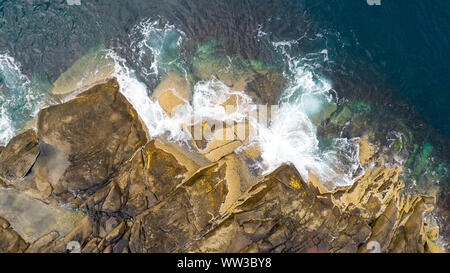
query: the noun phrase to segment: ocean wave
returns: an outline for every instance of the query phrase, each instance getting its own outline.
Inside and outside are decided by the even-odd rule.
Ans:
[[[233,91],[216,77],[196,82],[192,89],[192,99],[179,106],[170,117],[151,96],[152,91],[144,84],[139,81],[135,70],[131,69],[127,62],[112,51],[110,53],[116,64],[115,75],[118,79],[122,92],[136,109],[146,125],[150,135],[156,137],[163,135],[170,141],[188,142],[190,138],[183,129],[183,125],[192,125],[199,120],[208,120],[241,122],[247,119],[256,135],[251,144],[257,143],[262,151],[262,167],[266,173],[287,162],[292,162],[306,181],[311,172],[322,180],[337,186],[350,185],[361,170],[358,153],[358,139],[337,138],[327,148],[320,148],[315,125],[312,120],[324,107],[333,102],[332,82],[315,71],[330,60],[326,49],[298,56],[292,55],[292,47],[298,45],[298,40],[291,41],[270,41],[285,63],[286,68],[283,74],[289,82],[281,96],[276,114],[269,124],[250,118],[251,114],[257,107],[245,93]],[[173,26],[168,24],[158,28],[158,22],[146,21],[137,26],[132,35],[141,39],[133,41],[141,57],[151,58],[153,61],[150,67],[141,67],[146,76],[158,77],[170,71],[166,64],[185,69],[184,63],[176,63],[180,59],[171,51],[171,61],[164,63],[160,61],[165,53],[166,48],[179,50],[181,39],[185,38],[184,34]],[[238,95],[240,103],[236,112],[227,113],[222,105],[231,95]],[[179,35],[177,39],[168,39],[170,33]],[[263,39],[265,33],[258,32],[259,38]],[[138,30],[143,36],[135,35]]]
[[[26,122],[36,117],[38,110],[43,107],[43,103],[42,99],[44,94],[44,90],[22,73],[20,64],[7,52],[0,53],[0,76],[2,87],[0,90],[0,111],[1,115],[0,120],[0,145],[4,145],[18,132],[22,129]]]

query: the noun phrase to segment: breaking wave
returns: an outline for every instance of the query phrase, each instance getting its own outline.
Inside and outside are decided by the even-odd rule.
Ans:
[[[171,141],[188,142],[189,137],[182,128],[183,125],[191,125],[200,119],[243,122],[247,117],[250,127],[256,130],[256,136],[250,144],[258,144],[262,153],[261,167],[268,172],[287,162],[292,162],[305,180],[313,172],[322,181],[331,182],[336,186],[351,185],[361,168],[358,153],[358,143],[356,139],[337,138],[325,148],[320,148],[320,141],[317,136],[316,127],[312,120],[326,107],[333,103],[332,83],[316,72],[316,68],[329,59],[326,50],[301,56],[291,56],[291,47],[295,46],[299,41],[277,41],[272,43],[273,47],[280,55],[286,65],[284,77],[288,80],[288,84],[280,98],[277,113],[269,124],[260,122],[256,119],[249,118],[249,113],[258,107],[252,103],[252,99],[243,92],[233,91],[216,77],[194,83],[191,98],[178,107],[170,117],[151,96],[151,92],[146,85],[139,81],[135,71],[111,49],[110,55],[116,62],[115,74],[121,87],[121,91],[138,111],[152,137],[164,136]],[[186,75],[187,70],[177,57],[184,34],[169,24],[159,28],[156,22],[147,21],[137,26],[132,35],[142,33],[140,40],[133,42],[141,60],[148,58],[154,60],[150,67],[140,67],[146,76],[160,77],[175,67]],[[231,95],[239,96],[238,111],[228,114],[222,105]],[[231,66],[232,58],[228,58]],[[258,33],[260,39],[264,36]]]
[[[152,96],[152,91],[140,78],[152,78],[156,83],[170,72],[176,72],[188,79],[189,69],[180,56],[181,46],[186,35],[171,24],[162,24],[160,20],[153,21],[148,20],[138,24],[130,33],[131,49],[138,58],[132,66],[113,49],[109,49],[107,56],[114,60],[114,75],[118,80],[121,92],[136,109],[152,137],[164,136],[167,140],[186,143],[190,141],[189,135],[183,130],[183,125],[193,125],[202,119],[227,122],[248,122],[251,129],[256,135],[246,145],[256,144],[261,149],[261,161],[258,166],[266,173],[287,162],[293,163],[306,181],[312,172],[320,181],[331,183],[335,186],[350,185],[362,169],[359,160],[358,139],[335,138],[330,145],[322,145],[317,135],[317,121],[324,109],[335,103],[336,98],[330,81],[317,72],[322,65],[330,60],[326,49],[316,52],[295,55],[293,48],[300,46],[301,39],[290,41],[270,41],[267,34],[259,30],[258,39],[265,39],[279,56],[284,65],[283,77],[287,80],[287,84],[279,100],[276,112],[269,123],[260,121],[251,114],[259,108],[243,90],[233,90],[214,76],[193,83],[190,97],[169,116]],[[43,98],[45,92],[33,85],[29,78],[22,74],[20,67],[11,56],[6,53],[0,55],[0,68],[1,86],[0,101],[1,105],[0,130],[0,144],[4,144],[23,127],[24,123],[36,116],[38,110],[43,107]],[[238,97],[237,111],[229,112],[222,106],[232,95]],[[228,62],[227,69],[233,65],[233,58],[227,57]]]
[[[25,123],[34,118],[39,110],[43,105],[42,99],[45,94],[40,86],[39,86],[22,73],[20,65],[8,52],[0,53],[0,115],[0,145],[5,145],[17,132],[21,130]]]

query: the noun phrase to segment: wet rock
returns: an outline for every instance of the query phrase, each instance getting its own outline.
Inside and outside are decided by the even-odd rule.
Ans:
[[[53,86],[50,91],[52,94],[61,95],[73,92],[77,92],[77,90],[81,90],[98,83],[102,82],[111,77],[114,71],[114,61],[107,56],[107,49],[103,46],[99,46],[92,49],[73,64],[68,70],[61,74],[57,80],[53,84]]]
[[[0,154],[0,176],[6,180],[12,182],[13,180],[22,178],[28,173],[30,169],[33,165],[36,159],[39,154],[39,146],[36,134],[34,130],[29,130],[12,138],[8,144]]]
[[[374,160],[374,155],[376,152],[376,147],[368,142],[366,139],[362,138],[359,141],[359,157],[361,165],[364,166]]]
[[[20,235],[25,240],[30,243],[35,241],[44,235],[56,230],[59,234],[63,235],[70,231],[84,216],[82,212],[72,210],[64,206],[52,205],[32,197],[28,193],[12,188],[0,189],[0,215],[8,221]]]
[[[63,104],[49,107],[40,111],[38,121],[38,135],[40,140],[57,152],[53,154],[61,154],[66,161],[60,160],[63,164],[60,179],[49,179],[56,195],[68,200],[72,194],[80,194],[92,192],[107,182],[109,178],[117,172],[122,164],[132,157],[136,150],[147,142],[147,136],[136,112],[119,91],[117,80],[113,79],[105,83],[96,86],[80,94],[74,99]],[[48,163],[52,158],[51,157],[45,159]]]
[[[28,245],[27,244],[18,233],[11,228],[8,222],[4,219],[0,217],[0,253],[23,253],[27,247]]]
[[[171,116],[176,107],[184,103],[190,99],[190,94],[187,81],[179,75],[173,72],[171,72],[163,79],[153,92],[152,97],[159,102],[160,105],[167,114]]]
[[[176,91],[171,90],[167,90],[159,95],[157,100],[160,105],[166,113],[170,116],[172,116],[172,114],[176,108],[178,106],[182,105],[185,101],[174,92]]]
[[[216,121],[205,121],[200,124],[196,124],[192,126],[185,126],[184,130],[190,134],[194,146],[199,152],[211,162],[214,162],[227,155],[233,153],[236,149],[245,144],[249,136],[249,128],[248,123],[239,123],[225,124],[222,122]]]

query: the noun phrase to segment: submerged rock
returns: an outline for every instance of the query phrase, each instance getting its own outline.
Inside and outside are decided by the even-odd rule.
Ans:
[[[49,93],[56,95],[64,95],[99,83],[111,77],[114,71],[114,60],[107,56],[108,50],[102,45],[92,49],[85,55],[78,60],[54,82],[52,87]]]
[[[271,173],[261,176],[261,170],[255,170],[250,166],[259,162],[261,154],[259,147],[236,135],[236,126],[248,127],[247,123],[235,124],[230,128],[215,128],[207,122],[201,126],[210,126],[213,138],[193,141],[193,149],[189,150],[177,143],[166,143],[159,139],[151,139],[136,112],[120,93],[117,81],[113,79],[90,89],[69,102],[44,109],[39,113],[37,133],[30,131],[13,139],[0,154],[0,170],[7,183],[0,181],[0,187],[14,187],[14,191],[23,191],[21,195],[43,200],[56,206],[50,216],[42,217],[40,224],[49,227],[34,233],[32,238],[23,239],[24,227],[16,224],[12,229],[9,223],[0,217],[0,252],[67,252],[69,242],[78,242],[81,252],[105,253],[148,252],[371,252],[373,242],[379,243],[382,252],[441,252],[437,226],[423,215],[433,210],[435,198],[423,195],[402,194],[401,167],[384,163],[385,151],[370,143],[368,137],[361,137],[359,149],[362,173],[351,186],[335,188],[332,192],[311,172],[308,181],[304,181],[293,165],[283,165]],[[70,229],[57,229],[69,220],[57,217],[60,204],[83,208],[84,213],[72,218]],[[348,118],[343,114],[333,114],[328,122],[342,122]],[[24,205],[15,211],[23,209],[34,212],[25,206],[35,203],[22,199]],[[229,133],[237,138],[233,140],[225,140],[220,136]],[[38,210],[33,216],[39,217],[40,207],[34,206]],[[47,220],[56,216],[53,226]],[[186,125],[185,132],[193,133]],[[22,162],[17,167],[12,162]],[[0,209],[0,216],[6,213]]]

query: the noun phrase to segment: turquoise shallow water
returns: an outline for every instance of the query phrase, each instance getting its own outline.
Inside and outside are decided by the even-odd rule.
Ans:
[[[167,0],[128,0],[122,1],[100,0],[81,0],[79,5],[68,5],[67,1],[23,0],[8,0],[0,2],[0,146],[4,144],[36,116],[37,111],[52,100],[46,95],[53,82],[76,61],[90,50],[100,47],[111,50],[120,66],[134,71],[120,79],[134,105],[147,101],[153,89],[169,70],[192,78],[203,63],[215,60],[209,69],[226,68],[231,64],[241,68],[259,70],[270,69],[283,74],[288,83],[278,103],[285,105],[285,118],[267,132],[266,144],[273,147],[268,156],[274,165],[287,161],[296,161],[298,169],[309,167],[330,171],[326,175],[335,176],[334,170],[346,172],[346,183],[360,173],[355,151],[355,138],[370,130],[386,145],[400,153],[400,161],[406,165],[405,180],[411,185],[426,188],[439,182],[443,188],[448,187],[448,164],[450,127],[449,44],[450,2],[446,0],[380,0],[381,5],[368,5],[367,0],[340,1],[336,0],[248,0]],[[441,207],[449,206],[448,195],[444,188]],[[299,127],[305,130],[293,135],[281,133]],[[325,127],[321,125],[322,118],[331,118]],[[272,145],[276,141],[284,145]],[[450,224],[446,230],[450,235]]]
[[[286,1],[200,1],[175,0],[169,1],[94,1],[88,0],[80,1],[81,5],[68,5],[66,1],[2,1],[0,8],[1,15],[0,28],[0,52],[14,58],[21,67],[21,71],[30,79],[34,77],[39,81],[51,82],[73,62],[97,44],[122,45],[127,49],[132,42],[128,35],[134,25],[146,18],[161,18],[179,27],[192,39],[203,41],[213,38],[222,38],[225,53],[251,58],[256,57],[271,59],[265,44],[259,42],[255,34],[259,28],[277,39],[297,39],[304,36],[299,52],[326,48],[334,62],[333,70],[341,69],[347,73],[355,73],[364,82],[369,81],[381,93],[387,91],[397,99],[406,101],[423,116],[425,120],[440,132],[448,136],[450,132],[449,81],[449,47],[448,34],[450,2],[444,0],[382,1],[380,6],[369,6],[366,0],[344,1],[314,0]],[[23,101],[10,106],[8,111],[13,124],[29,115],[29,110],[21,110]],[[1,77],[2,97],[6,96],[5,86],[11,81],[9,72],[2,68]],[[130,60],[136,59],[132,52],[124,50],[123,55]],[[9,90],[9,96],[24,96],[19,92]],[[310,40],[317,34],[323,35],[323,39]],[[39,91],[27,91],[34,93],[37,101],[40,97]],[[150,86],[153,80],[144,79]],[[145,59],[140,65],[148,65]]]
[[[120,1],[80,1],[81,5],[68,5],[67,1],[24,1],[2,1],[0,8],[0,100],[1,106],[0,137],[3,144],[29,121],[44,104],[45,92],[56,78],[89,50],[99,45],[114,49],[136,72],[136,77],[151,89],[156,85],[165,69],[174,69],[181,73],[192,69],[192,58],[199,44],[215,43],[214,54],[249,60],[255,64],[268,65],[282,71],[288,63],[282,55],[296,56],[303,68],[314,70],[321,77],[330,81],[340,100],[357,99],[383,106],[401,119],[407,120],[408,126],[421,134],[417,145],[433,142],[434,151],[447,155],[450,118],[448,71],[449,50],[448,35],[450,2],[441,0],[421,1],[381,1],[381,5],[368,5],[366,0],[344,1],[313,0],[283,1],[210,1],[202,0],[140,1],[134,0]],[[136,30],[144,22],[158,22],[160,29],[169,24],[178,31],[148,33]],[[278,44],[274,46],[275,42],[288,42],[289,46]],[[180,52],[176,51],[180,42]]]

